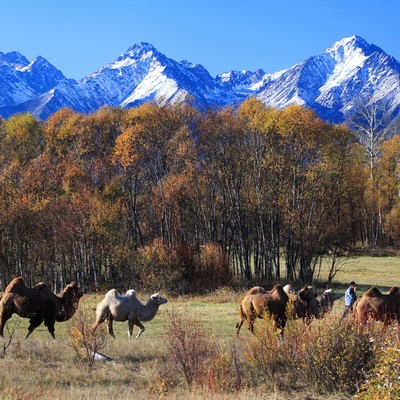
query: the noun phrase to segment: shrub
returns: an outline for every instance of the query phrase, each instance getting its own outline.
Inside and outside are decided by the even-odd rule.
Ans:
[[[343,391],[347,393],[355,393],[359,385],[363,380],[371,365],[373,354],[369,335],[360,333],[357,325],[353,324],[351,319],[340,321],[337,316],[329,315],[322,320],[314,320],[309,326],[297,320],[290,320],[286,326],[284,341],[280,340],[277,334],[271,318],[260,321],[255,325],[255,335],[249,342],[246,355],[249,364],[253,369],[253,376],[257,380],[263,379],[288,390],[293,389],[293,381],[300,387],[306,385],[313,386],[316,391],[324,394]]]
[[[164,341],[167,348],[169,361],[172,369],[184,377],[189,386],[196,381],[200,383],[204,382],[207,372],[207,364],[216,351],[216,345],[211,335],[206,330],[200,321],[180,312],[173,311],[168,313],[168,323],[165,329],[165,336]]]
[[[219,348],[210,361],[207,380],[210,392],[214,393],[217,392],[226,393],[237,392],[241,389],[245,379],[244,367],[240,358],[241,358],[235,343],[229,344],[224,348]]]
[[[106,331],[102,326],[94,332],[90,329],[91,324],[88,321],[90,318],[85,311],[78,309],[74,318],[70,321],[69,330],[69,335],[71,347],[75,350],[80,364],[85,365],[90,368],[92,367],[98,355],[98,352],[106,346]]]
[[[302,356],[300,353],[302,343],[298,341],[302,336],[301,331],[303,327],[299,323],[294,323],[286,325],[284,340],[282,340],[275,327],[272,317],[268,316],[266,318],[257,322],[254,327],[254,331],[255,335],[250,339],[247,350],[246,357],[249,363],[255,370],[254,376],[258,375],[261,379],[264,377],[275,379],[278,375],[291,371],[295,371],[298,361]]]
[[[305,370],[309,383],[313,384],[322,392],[328,393],[328,392],[344,390],[350,393],[354,393],[360,383],[364,378],[366,372],[370,367],[373,354],[369,334],[360,333],[357,325],[355,325],[351,319],[340,320],[336,317],[329,315],[320,323],[314,323],[304,339],[307,358],[304,363]]]
[[[361,399],[368,400],[380,399],[384,400],[389,399],[400,399],[400,341],[398,336],[394,337],[389,337],[382,341],[378,340],[379,344],[375,345],[376,351],[376,359],[374,367],[367,376],[367,380],[365,381],[356,397]]]

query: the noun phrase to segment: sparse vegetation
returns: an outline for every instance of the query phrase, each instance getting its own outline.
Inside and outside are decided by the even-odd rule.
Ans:
[[[238,340],[235,335],[239,301],[246,290],[235,291],[227,287],[203,296],[180,296],[172,299],[159,312],[158,317],[150,322],[147,335],[137,339],[126,339],[126,323],[115,323],[116,339],[95,342],[102,337],[91,337],[87,329],[95,319],[94,309],[102,295],[84,295],[79,310],[70,322],[57,324],[57,340],[50,339],[45,327],[39,327],[28,340],[23,339],[28,321],[15,316],[10,320],[12,339],[1,359],[0,399],[35,399],[56,398],[61,400],[82,399],[150,399],[186,399],[244,400],[269,398],[283,400],[288,398],[309,399],[347,399],[353,395],[358,399],[395,399],[399,394],[400,341],[395,324],[383,333],[381,323],[370,323],[364,333],[360,333],[349,318],[339,323],[343,303],[341,299],[335,305],[332,314],[307,326],[300,321],[288,320],[284,341],[279,340],[270,320],[257,320],[255,324],[256,335],[251,335],[245,328]],[[392,285],[392,278],[387,272],[397,263],[396,259],[371,259],[364,257],[353,261],[352,269],[363,271],[364,283],[367,287],[369,269],[375,270],[377,262],[388,267],[370,276],[382,283],[382,291]],[[115,363],[106,363],[88,358],[94,348],[113,359]],[[344,283],[335,285],[336,289],[346,288]],[[2,340],[8,344],[8,332]]]

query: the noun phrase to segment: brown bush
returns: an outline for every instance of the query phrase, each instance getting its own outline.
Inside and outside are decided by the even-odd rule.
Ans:
[[[164,339],[168,352],[168,359],[172,369],[174,370],[184,378],[188,385],[192,385],[195,381],[201,384],[206,380],[208,363],[209,361],[216,352],[216,345],[210,333],[204,327],[200,321],[193,318],[180,312],[173,311],[168,314],[168,323],[165,329],[165,335]]]
[[[370,368],[373,354],[370,340],[370,336],[359,331],[359,327],[350,319],[339,320],[332,316],[330,316],[319,323],[313,326],[305,339],[308,344],[306,348],[307,359],[306,364],[306,375],[309,382],[319,388],[320,390],[328,393],[334,391],[344,390],[353,394],[363,379],[366,371]]]

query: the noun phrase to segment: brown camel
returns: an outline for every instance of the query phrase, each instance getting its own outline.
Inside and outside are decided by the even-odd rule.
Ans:
[[[365,325],[369,318],[378,321],[382,321],[385,328],[394,321],[398,321],[398,327],[400,327],[400,292],[398,287],[392,287],[388,294],[382,294],[377,287],[372,287],[366,292],[365,292],[361,298],[357,299],[353,307],[354,316],[361,325]]]
[[[320,318],[320,304],[317,298],[318,294],[317,294],[312,286],[306,286],[296,292],[289,283],[282,288],[288,294],[291,307],[289,307],[290,312],[289,317],[296,319],[298,318],[303,320],[303,322],[310,323],[313,318]]]
[[[286,308],[289,298],[280,284],[276,284],[269,292],[260,287],[254,287],[248,291],[240,303],[239,312],[240,321],[237,323],[236,327],[237,337],[244,321],[247,321],[249,331],[254,333],[254,321],[258,318],[264,318],[269,315],[273,318],[275,327],[277,328],[279,334],[283,339],[285,325],[287,320]]]
[[[83,291],[74,282],[66,286],[61,297],[57,296],[49,289],[45,283],[39,283],[33,288],[27,287],[22,277],[17,277],[7,286],[4,293],[0,299],[0,336],[3,336],[4,327],[7,321],[15,313],[24,318],[30,318],[30,323],[26,339],[43,321],[53,338],[55,338],[54,329],[55,322],[61,322],[70,319],[75,313],[78,307],[79,300],[83,295]]]

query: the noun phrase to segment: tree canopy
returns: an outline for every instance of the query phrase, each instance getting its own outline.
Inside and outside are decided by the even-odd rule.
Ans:
[[[399,188],[400,148],[398,136],[379,142],[374,153],[374,175],[370,171],[370,153],[349,128],[325,123],[310,110],[300,106],[291,106],[282,110],[271,109],[255,99],[249,99],[234,109],[209,110],[201,114],[189,105],[158,105],[151,102],[129,110],[106,107],[89,116],[63,108],[43,123],[29,114],[20,114],[0,122],[0,281],[4,285],[17,275],[22,275],[30,282],[45,280],[59,288],[72,279],[96,289],[103,287],[162,289],[179,292],[203,290],[229,283],[229,279],[312,282],[321,259],[327,255],[343,253],[358,245],[373,244],[396,246],[400,244],[400,213]]]

